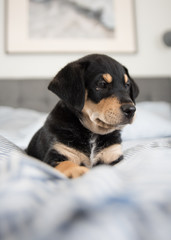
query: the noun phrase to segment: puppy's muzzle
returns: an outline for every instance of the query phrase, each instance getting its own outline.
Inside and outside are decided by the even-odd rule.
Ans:
[[[133,118],[134,115],[136,110],[135,106],[131,104],[125,104],[121,106],[121,109],[125,117],[129,119]]]

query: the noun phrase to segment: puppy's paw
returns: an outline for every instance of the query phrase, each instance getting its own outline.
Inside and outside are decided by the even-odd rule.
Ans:
[[[70,161],[65,161],[61,163],[55,167],[58,170],[62,173],[69,178],[76,178],[83,175],[84,174],[90,169],[87,168],[82,166],[78,166],[78,165]]]
[[[68,170],[65,174],[68,178],[76,178],[81,176],[85,174],[89,169],[85,167],[79,166]]]

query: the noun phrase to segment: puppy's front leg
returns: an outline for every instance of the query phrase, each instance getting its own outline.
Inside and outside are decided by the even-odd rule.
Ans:
[[[45,162],[58,170],[62,173],[69,178],[76,178],[80,176],[81,176],[86,173],[89,169],[83,166],[79,166],[78,164],[74,163],[76,157],[72,159],[68,158],[67,156],[63,155],[56,150],[54,149],[50,149],[52,150],[49,150],[44,159],[44,163]],[[77,157],[78,159],[78,156]]]
[[[114,144],[108,147],[103,149],[96,154],[94,161],[94,166],[101,164],[114,165],[120,162],[123,158],[123,156],[121,144]]]

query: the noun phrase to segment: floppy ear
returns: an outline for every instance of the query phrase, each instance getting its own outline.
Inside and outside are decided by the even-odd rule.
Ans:
[[[130,94],[131,98],[135,104],[135,97],[136,99],[139,94],[139,89],[136,83],[135,82],[130,76],[127,68],[123,66],[126,73],[129,78],[131,83],[130,90]]]
[[[84,77],[83,79],[84,72],[84,68],[82,64],[78,62],[73,62],[67,65],[61,70],[59,72],[50,83],[48,87],[49,91],[50,90],[58,96],[66,103],[78,110],[81,111],[84,105],[85,98],[85,94]]]

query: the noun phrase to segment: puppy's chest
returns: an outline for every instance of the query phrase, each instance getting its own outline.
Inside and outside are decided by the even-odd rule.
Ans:
[[[79,165],[83,165],[90,168],[96,165],[101,164],[109,164],[113,162],[119,158],[122,155],[121,146],[118,142],[118,145],[116,142],[114,143],[107,144],[107,139],[104,139],[98,135],[93,134],[88,138],[85,139],[84,137],[80,138],[74,146],[61,144],[59,142],[55,144],[55,148],[59,153],[63,155],[69,160]]]
[[[89,141],[89,145],[90,149],[89,158],[91,166],[95,165],[95,158],[97,151],[97,145],[96,140],[97,142],[97,136],[95,135],[96,136],[92,136]]]

